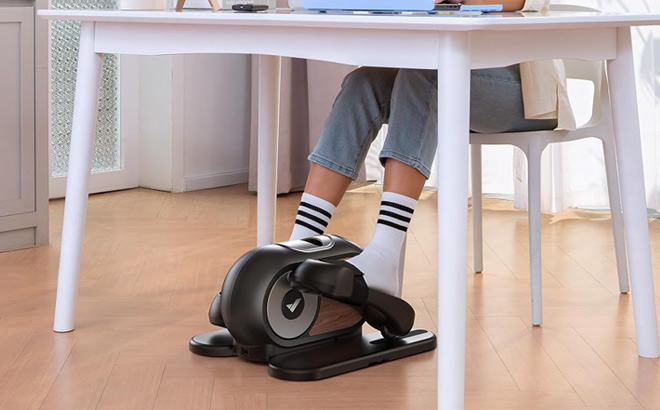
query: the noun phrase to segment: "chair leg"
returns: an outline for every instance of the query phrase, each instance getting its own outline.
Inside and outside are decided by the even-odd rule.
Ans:
[[[621,203],[619,181],[614,140],[603,140],[603,146],[609,198],[611,212],[615,250],[620,293],[629,293],[628,268],[626,250],[625,246],[624,225]]]
[[[481,273],[483,270],[483,230],[482,223],[483,219],[482,214],[482,169],[481,144],[471,144],[471,166],[472,188],[472,206],[473,240],[473,246],[474,268],[475,273]]]
[[[532,325],[537,326],[542,325],[542,282],[541,243],[541,193],[540,189],[541,179],[541,159],[542,149],[531,148],[527,153],[528,171],[528,208],[529,228],[530,274],[531,294],[532,316]]]

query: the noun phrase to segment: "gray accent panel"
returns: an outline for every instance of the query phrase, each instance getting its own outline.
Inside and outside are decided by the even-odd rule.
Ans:
[[[285,317],[282,311],[282,301],[287,293],[292,289],[287,278],[288,272],[278,279],[271,289],[267,303],[267,315],[269,323],[273,332],[283,339],[292,339],[301,336],[312,324],[317,314],[319,307],[319,296],[308,293],[302,293],[304,300],[304,309],[300,316],[291,320]]]
[[[41,19],[35,23],[35,1],[5,0],[0,5],[0,90],[0,171],[0,251],[8,250],[48,243],[48,118],[47,23]],[[38,0],[38,7],[47,8],[48,0]],[[35,62],[39,62],[44,67],[35,71]]]
[[[6,232],[0,232],[0,249],[7,250],[13,250],[33,246],[35,241],[35,228],[28,228],[24,229]]]
[[[30,227],[36,227],[37,225],[38,217],[36,211],[31,213],[27,213],[9,216],[0,219],[0,232],[12,231]]]
[[[0,216],[35,211],[34,136],[34,29],[33,25],[34,9],[30,7],[23,8],[6,8],[0,9],[0,46],[0,87],[3,91],[0,95],[0,144],[3,148],[0,152],[0,178],[4,179],[0,187]]]

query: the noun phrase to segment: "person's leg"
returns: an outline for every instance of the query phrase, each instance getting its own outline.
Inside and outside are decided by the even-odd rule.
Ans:
[[[425,183],[429,176],[437,142],[437,84],[435,70],[400,70],[395,82],[392,95],[388,135],[380,155],[385,168],[383,191],[378,221],[372,239],[361,254],[347,261],[359,269],[365,276],[365,280],[370,287],[393,295],[400,295],[399,282],[399,271],[401,251],[405,241],[407,229]]]
[[[316,163],[312,162],[310,165],[310,169],[304,192],[308,194],[322,198],[336,207],[340,202],[343,196],[353,179]]]
[[[290,236],[290,240],[296,240],[324,233],[337,205],[341,200],[352,179],[344,175],[314,163],[311,163],[310,170],[305,188],[301,198],[292,232]]]
[[[397,69],[362,67],[350,73],[344,80],[341,91],[336,99],[319,141],[309,158],[312,164],[290,241],[323,233],[335,208],[341,200],[351,181],[356,179],[366,156],[370,145],[389,116],[390,99]]]

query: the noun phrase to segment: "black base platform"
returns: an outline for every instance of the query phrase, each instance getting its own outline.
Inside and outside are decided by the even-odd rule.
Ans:
[[[189,341],[189,350],[198,355],[213,357],[229,357],[236,356],[236,347],[234,340],[229,331],[225,329],[221,329],[196,335]]]
[[[268,359],[268,373],[273,377],[286,380],[299,381],[319,380],[398,359],[432,350],[436,347],[436,336],[431,332],[421,329],[413,329],[405,336],[387,340],[378,332],[365,335],[358,335],[308,346],[282,350]],[[189,345],[191,352],[201,355],[213,357],[223,357],[240,356],[239,352],[248,350],[234,344],[234,340],[226,329],[199,334],[191,339]]]

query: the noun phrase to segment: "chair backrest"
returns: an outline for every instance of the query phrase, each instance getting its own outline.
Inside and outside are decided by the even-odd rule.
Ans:
[[[607,83],[603,61],[594,61],[570,60],[566,59],[564,62],[567,78],[591,81],[594,86],[594,96],[592,108],[592,116],[587,125],[596,125],[603,117],[608,115],[610,109],[609,100],[609,93],[607,89]],[[598,12],[598,9],[578,5],[560,4],[550,4],[550,11],[569,12]]]
[[[594,91],[592,107],[592,114],[590,120],[583,126],[595,126],[602,120],[608,120],[611,116],[610,99],[607,80],[604,63],[603,61],[585,61],[581,60],[565,59],[564,64],[566,71],[566,78],[571,79],[585,80],[592,82],[594,87]]]

